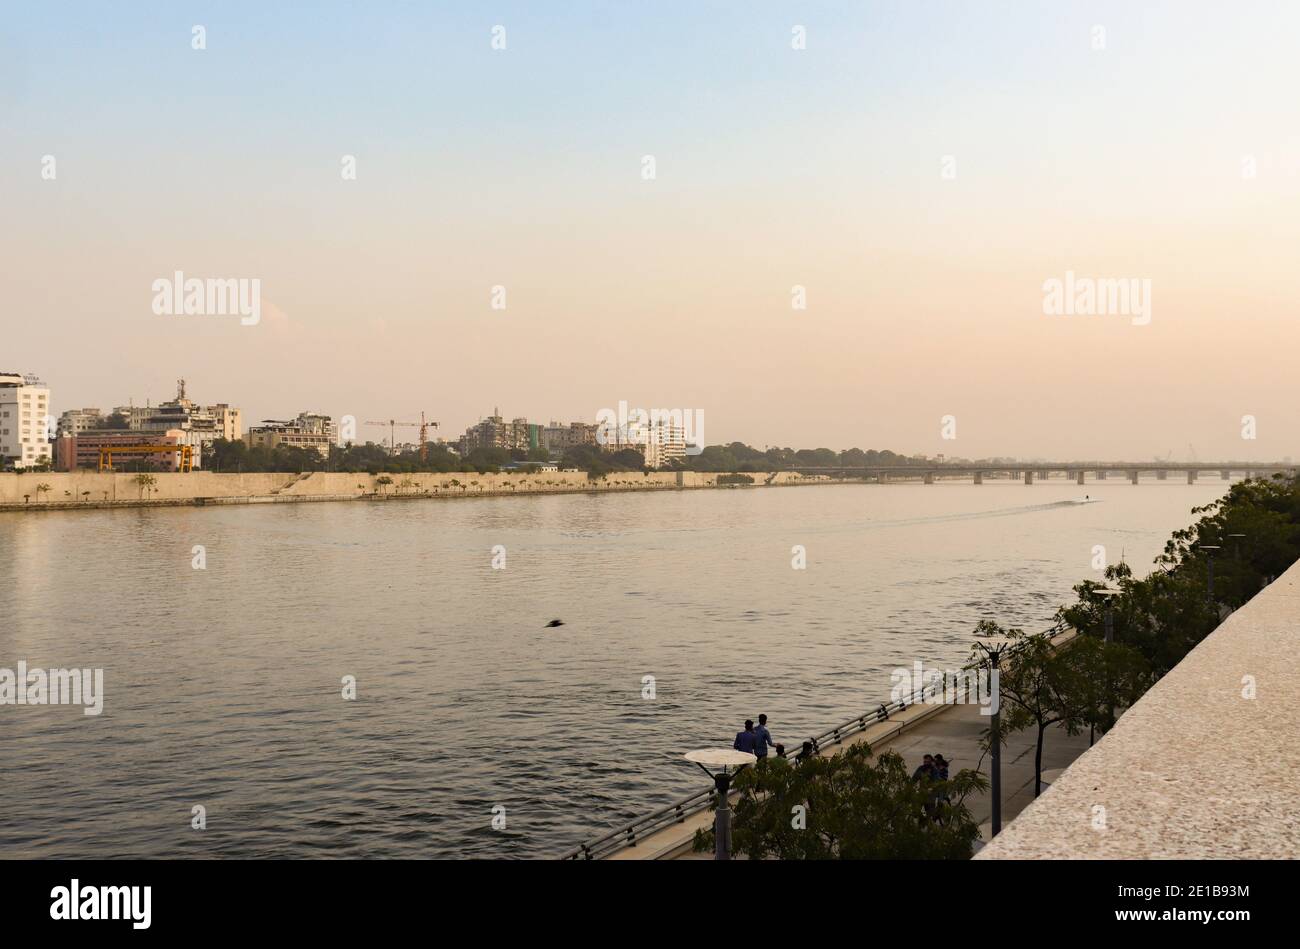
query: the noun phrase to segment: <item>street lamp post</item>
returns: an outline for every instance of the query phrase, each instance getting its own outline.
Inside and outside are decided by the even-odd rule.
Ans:
[[[1216,545],[1198,545],[1198,549],[1206,552],[1207,556],[1207,587],[1208,599],[1212,604],[1214,601],[1214,556],[1221,548]]]
[[[717,805],[715,811],[715,860],[731,860],[731,811],[729,801],[730,782],[743,768],[756,762],[756,756],[750,753],[724,748],[712,748],[688,752],[682,757],[698,766],[713,779],[717,795]]]
[[[990,838],[994,837],[1001,832],[1001,760],[1000,699],[996,692],[997,676],[1001,658],[1012,641],[1004,637],[993,636],[977,638],[974,645],[983,652],[988,663],[990,672],[991,716],[990,728],[991,744],[991,809]]]
[[[1112,599],[1116,596],[1120,595],[1120,591],[1112,590],[1108,588],[1102,587],[1091,590],[1093,596],[1102,597],[1104,604],[1104,641],[1108,643],[1113,642],[1113,612]]]
[[[1104,641],[1108,644],[1113,642],[1113,598],[1121,592],[1102,587],[1092,590],[1092,595],[1102,597],[1104,604]],[[1095,738],[1095,725],[1090,727],[1090,748],[1094,742]],[[1113,717],[1113,705],[1108,712],[1108,723]]]
[[[1240,542],[1247,536],[1244,533],[1234,533],[1226,535],[1226,537],[1233,540],[1233,560],[1239,560],[1240,549],[1239,551]]]

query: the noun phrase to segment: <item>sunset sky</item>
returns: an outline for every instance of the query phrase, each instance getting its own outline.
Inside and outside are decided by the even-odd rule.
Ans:
[[[957,454],[1148,460],[1155,455],[1273,459],[1300,455],[1300,4],[1292,2],[548,2],[524,3],[251,3],[9,4],[0,32],[0,290],[4,291],[0,370],[34,371],[50,385],[55,410],[167,399],[183,375],[193,398],[242,406],[247,423],[309,410],[359,418],[439,419],[449,439],[494,408],[535,421],[587,419],[618,404],[703,410],[706,441]],[[237,317],[155,315],[150,284],[179,270],[192,277],[261,279],[262,322],[244,327]],[[1045,316],[1043,283],[1066,275],[1152,281],[1150,324],[1121,315]],[[941,416],[957,417],[957,440],[940,439]],[[1242,416],[1257,417],[1258,439],[1242,440]],[[791,308],[793,286],[806,286],[807,310]],[[490,307],[493,285],[506,287],[506,309]],[[806,49],[790,48],[795,25],[807,27]],[[206,28],[206,50],[191,48],[193,25]],[[356,156],[356,180],[340,175],[344,155]],[[505,26],[506,50],[490,48],[496,24]],[[645,155],[655,156],[656,178],[642,179]]]

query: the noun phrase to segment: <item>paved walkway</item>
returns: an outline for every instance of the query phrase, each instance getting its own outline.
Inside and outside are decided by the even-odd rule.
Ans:
[[[979,765],[987,777],[989,770],[988,757],[980,764],[979,734],[989,725],[987,716],[980,715],[976,703],[951,706],[917,705],[839,745],[822,745],[823,754],[832,754],[866,739],[875,753],[888,749],[903,755],[909,771],[918,766],[924,753],[942,753],[952,764],[952,773]],[[1034,799],[1034,754],[1036,730],[1031,729],[1011,734],[1002,752],[1002,818],[1004,827]],[[712,826],[713,813],[706,810],[643,839],[637,846],[619,851],[608,858],[615,860],[658,859],[712,859],[712,854],[694,854],[689,850],[696,828]],[[1066,767],[1090,747],[1088,732],[1072,737],[1059,727],[1050,728],[1044,739],[1043,766],[1045,772]],[[966,803],[987,840],[991,815],[991,794],[970,795]]]

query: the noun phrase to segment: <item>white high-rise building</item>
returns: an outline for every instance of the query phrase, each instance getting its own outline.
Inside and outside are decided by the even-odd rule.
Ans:
[[[602,449],[611,453],[626,449],[631,449],[642,453],[646,467],[657,469],[685,458],[686,450],[684,427],[667,420],[661,419],[651,422],[636,419],[623,426],[613,425],[605,427],[599,435],[604,439]]]
[[[49,389],[34,375],[0,371],[0,462],[21,469],[52,462],[48,420],[50,411]]]
[[[686,458],[684,430],[681,426],[660,420],[653,424],[646,425],[644,430],[645,440],[643,450],[646,466],[657,469]]]

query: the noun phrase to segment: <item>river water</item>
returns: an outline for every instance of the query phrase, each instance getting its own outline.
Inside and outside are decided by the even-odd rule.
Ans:
[[[894,667],[960,665],[978,619],[1043,629],[1078,581],[1091,577],[1095,544],[1145,573],[1168,536],[1227,485],[1111,481],[1105,484],[1036,483],[848,485],[375,503],[327,503],[0,515],[0,668],[103,668],[105,699],[98,717],[69,706],[0,706],[0,750],[6,773],[0,805],[0,852],[9,857],[546,857],[703,786],[704,776],[679,757],[692,748],[729,743],[745,718],[767,712],[774,737],[792,746],[887,699]],[[796,544],[806,550],[806,570],[791,567]],[[356,699],[342,697],[346,676],[356,677]],[[205,830],[191,827],[195,806],[204,808]],[[196,544],[204,547],[206,569],[194,569]],[[1102,503],[1075,504],[1085,492]]]

